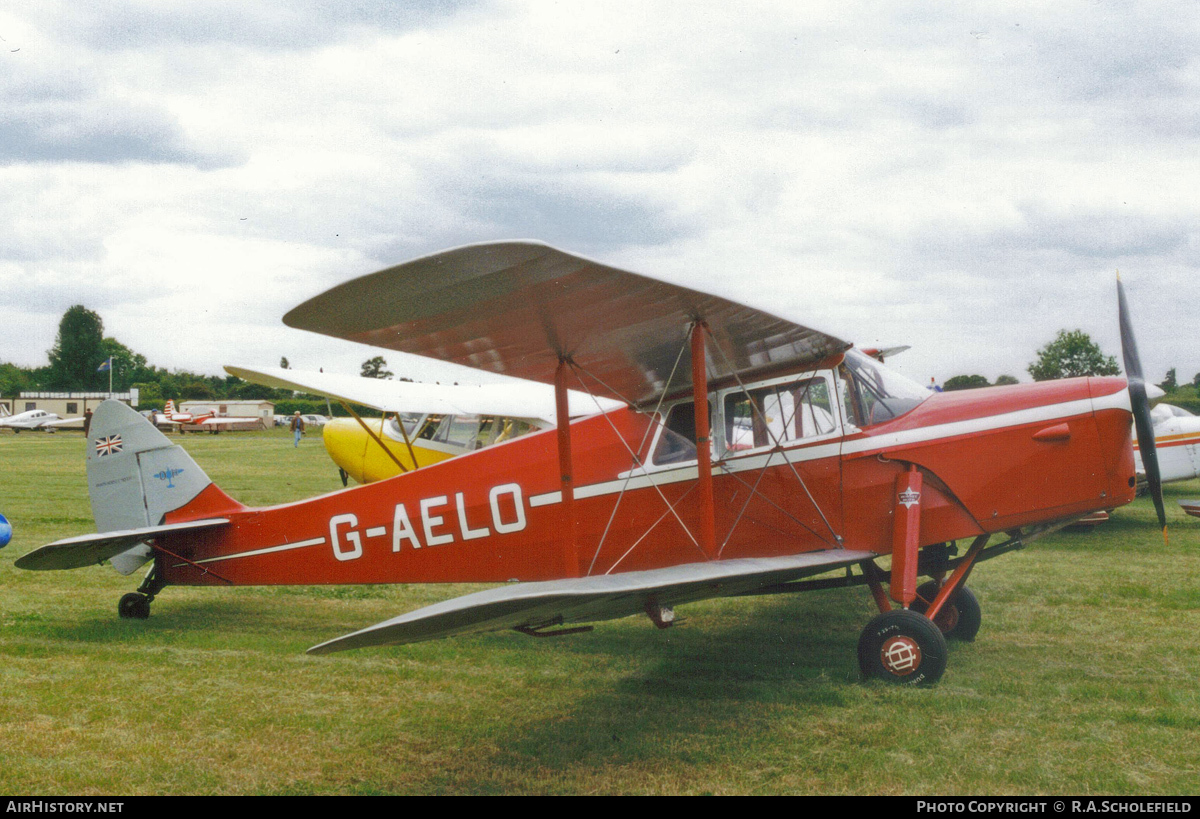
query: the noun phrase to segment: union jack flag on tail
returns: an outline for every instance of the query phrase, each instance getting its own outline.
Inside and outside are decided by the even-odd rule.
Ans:
[[[122,440],[120,435],[114,435],[96,439],[95,445],[97,454],[101,457],[122,452],[123,446]]]

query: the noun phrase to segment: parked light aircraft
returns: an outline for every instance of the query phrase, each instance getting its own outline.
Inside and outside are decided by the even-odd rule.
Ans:
[[[599,621],[643,613],[660,629],[675,624],[675,606],[706,598],[867,585],[880,611],[861,632],[857,656],[863,675],[906,684],[932,684],[946,669],[946,638],[973,639],[981,622],[980,607],[965,583],[975,566],[1092,512],[1129,503],[1136,493],[1130,417],[1138,427],[1160,524],[1166,527],[1143,380],[1122,288],[1117,288],[1127,378],[1083,378],[938,394],[906,380],[836,337],[716,296],[647,278],[536,243],[504,241],[449,250],[346,282],[303,303],[283,318],[289,326],[555,385],[556,426],[385,480],[282,506],[247,509],[215,486],[185,452],[122,404],[106,401],[94,414],[87,455],[89,487],[99,534],[67,538],[20,557],[21,569],[68,569],[108,560],[122,573],[152,563],[139,591],[121,598],[122,616],[146,617],[152,600],[166,585],[482,582],[507,584],[423,608],[312,647],[312,654],[507,629],[540,636],[576,633]],[[570,421],[568,385],[624,405]],[[749,449],[728,446],[740,418],[749,418]],[[764,420],[768,403],[784,414],[779,425]],[[961,555],[952,543],[971,542]]]
[[[1163,482],[1188,480],[1200,476],[1200,418],[1183,408],[1159,402],[1151,411],[1157,456]],[[1140,448],[1135,441],[1134,445],[1136,469],[1139,475],[1145,475]]]
[[[59,427],[67,425],[81,423],[84,419],[80,417],[63,419],[55,413],[38,409],[34,409],[17,414],[0,417],[0,428],[12,428],[15,434],[25,430],[41,430],[52,431]]]
[[[245,424],[262,424],[261,419],[256,416],[239,417],[235,416],[220,416],[210,409],[206,411],[195,413],[177,411],[173,400],[168,399],[163,412],[155,415],[154,422],[156,426],[177,425],[182,433],[186,429],[207,431],[215,434],[222,430],[231,428],[236,425]]]
[[[276,368],[255,368],[229,365],[225,371],[239,378],[274,388],[295,390],[337,399],[353,417],[333,419],[323,427],[324,446],[343,474],[358,483],[369,483],[554,426],[555,400],[553,388],[532,381],[478,386],[430,384]],[[569,391],[569,409],[573,418],[597,412],[597,400],[584,393]],[[367,406],[393,415],[386,419],[362,419],[349,404]],[[600,397],[599,407],[608,411],[623,406],[620,402]]]

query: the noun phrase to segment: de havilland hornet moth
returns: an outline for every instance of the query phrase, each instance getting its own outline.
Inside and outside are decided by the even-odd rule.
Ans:
[[[284,317],[289,326],[555,386],[556,426],[377,482],[274,508],[247,508],[220,491],[182,450],[123,404],[107,401],[94,413],[86,467],[98,534],[59,540],[19,558],[22,569],[67,569],[109,560],[124,574],[152,563],[138,591],[121,599],[122,616],[147,617],[151,600],[168,585],[492,582],[505,585],[423,608],[312,647],[312,654],[507,629],[543,637],[591,630],[586,624],[640,613],[666,629],[679,605],[716,596],[769,594],[866,584],[881,612],[862,631],[857,654],[864,677],[927,685],[941,678],[947,661],[946,638],[973,639],[981,609],[965,583],[975,566],[1094,511],[1128,504],[1136,491],[1130,420],[1153,445],[1144,386],[1123,294],[1117,287],[1128,378],[1085,378],[938,394],[910,382],[838,338],[732,301],[624,271],[538,243],[506,242],[460,247],[349,281],[301,304]],[[567,387],[621,402],[621,407],[571,421]],[[1166,525],[1152,449],[1143,447],[1160,521]]]

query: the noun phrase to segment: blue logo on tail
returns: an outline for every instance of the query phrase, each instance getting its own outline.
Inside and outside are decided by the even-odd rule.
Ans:
[[[175,488],[172,480],[175,476],[182,475],[183,469],[170,468],[158,472],[153,475],[156,479],[167,481],[167,488]]]

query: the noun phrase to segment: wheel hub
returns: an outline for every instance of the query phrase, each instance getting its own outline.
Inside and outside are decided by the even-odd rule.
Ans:
[[[921,649],[915,640],[903,635],[898,635],[890,638],[883,643],[880,653],[882,664],[889,671],[898,676],[908,676],[919,668],[921,661]]]
[[[947,602],[939,612],[934,621],[944,633],[948,633],[954,630],[958,624],[959,620],[959,613],[957,607],[952,604]]]

